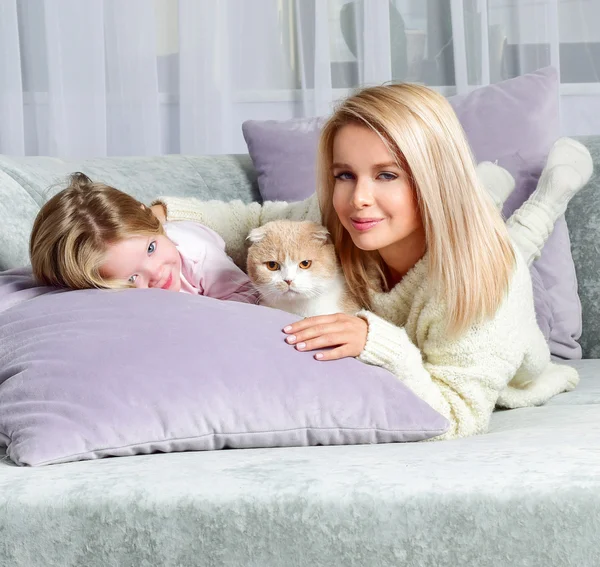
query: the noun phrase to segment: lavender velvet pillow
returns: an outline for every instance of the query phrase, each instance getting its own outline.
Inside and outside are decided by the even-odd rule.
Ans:
[[[301,201],[315,192],[316,182],[316,161],[317,147],[321,128],[327,119],[323,117],[277,121],[273,120],[261,121],[247,121],[242,124],[242,131],[257,174],[259,189],[263,200],[280,201]]]
[[[301,353],[284,343],[281,328],[295,319],[289,314],[269,308],[157,290],[51,292],[50,288],[36,288],[25,272],[0,272],[0,437],[11,459],[21,465],[38,465],[141,453],[238,448],[418,441],[439,435],[447,429],[448,422],[387,371],[350,359],[318,363],[310,353]]]
[[[559,83],[557,71],[550,67],[520,77],[477,89],[469,94],[456,96],[449,99],[467,135],[477,161],[496,161],[510,172],[516,180],[515,190],[507,201],[504,212],[507,217],[526,200],[535,188],[550,147],[560,134],[559,129],[558,93]],[[258,174],[259,187],[263,200],[301,201],[315,192],[315,169],[318,135],[324,118],[310,118],[290,121],[248,121],[242,126],[250,154]],[[566,221],[561,217],[545,247],[542,256],[532,268],[536,311],[540,325],[548,341],[552,353],[555,357],[567,359],[581,359],[581,348],[577,341],[581,334],[581,308],[577,292],[577,281]]]

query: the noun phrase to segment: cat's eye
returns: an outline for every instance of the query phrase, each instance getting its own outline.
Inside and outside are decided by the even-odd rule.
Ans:
[[[280,265],[277,262],[273,261],[268,261],[270,262],[266,262],[266,267],[271,271],[276,271],[280,269]]]
[[[299,263],[299,267],[302,269],[308,269],[312,265],[312,261],[310,260],[305,260]]]

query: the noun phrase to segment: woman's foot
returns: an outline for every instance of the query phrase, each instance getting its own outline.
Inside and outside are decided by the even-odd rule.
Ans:
[[[579,142],[570,138],[560,138],[553,146],[549,154],[548,159],[533,197],[535,196],[535,200],[550,205],[556,212],[556,219],[565,212],[567,204],[571,199],[589,180],[593,172],[593,161],[589,152],[585,146]]]
[[[587,183],[593,172],[593,163],[590,153],[584,145],[570,138],[561,138],[553,145],[535,191],[506,222],[510,237],[529,265],[540,256],[543,247],[554,228],[555,223],[564,213],[571,198]]]
[[[481,182],[491,196],[497,208],[501,209],[504,203],[515,187],[515,180],[508,171],[494,163],[485,161],[478,164],[476,168],[478,177]]]

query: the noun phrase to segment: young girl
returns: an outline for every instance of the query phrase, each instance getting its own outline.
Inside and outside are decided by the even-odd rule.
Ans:
[[[248,278],[225,253],[223,240],[215,232],[195,222],[168,223],[163,227],[151,210],[129,195],[109,186],[93,182],[81,172],[71,175],[70,185],[49,200],[41,209],[34,223],[30,243],[30,257],[34,275],[40,283],[75,289],[98,288],[157,288],[256,304],[257,297]]]
[[[536,193],[506,224],[477,177],[473,159],[462,128],[448,102],[433,91],[418,85],[398,84],[363,89],[343,102],[322,129],[319,151],[319,196],[299,203],[203,203],[194,199],[161,198],[155,209],[170,220],[186,217],[208,223],[224,236],[233,259],[243,263],[244,240],[252,228],[279,218],[322,220],[330,232],[351,289],[363,309],[355,316],[341,314],[309,318],[284,328],[288,343],[303,351],[333,347],[315,356],[322,361],[349,356],[388,369],[452,423],[444,438],[462,437],[485,432],[495,405],[511,408],[541,404],[557,393],[573,389],[579,377],[573,368],[551,364],[549,349],[536,322],[528,265],[537,255],[571,196],[591,177],[590,153],[574,140],[560,140],[551,153]]]

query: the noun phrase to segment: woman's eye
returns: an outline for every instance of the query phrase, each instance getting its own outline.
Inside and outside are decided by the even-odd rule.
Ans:
[[[299,267],[302,269],[308,269],[312,265],[312,261],[310,260],[305,260],[299,263]]]
[[[278,263],[274,261],[268,261],[270,262],[266,262],[266,265],[269,271],[275,271],[279,270],[280,267]]]
[[[128,280],[129,283],[134,284],[138,277],[138,275],[132,275]]]
[[[335,179],[340,180],[349,180],[353,179],[353,175],[351,173],[347,172],[342,172],[335,175],[334,176]]]
[[[379,174],[378,178],[383,180],[386,181],[390,181],[395,180],[398,176],[392,173],[387,172],[383,172]]]
[[[147,251],[149,255],[155,252],[157,244],[156,245],[156,241],[152,241],[148,247],[148,249]]]

